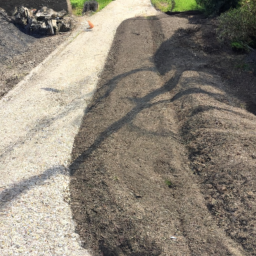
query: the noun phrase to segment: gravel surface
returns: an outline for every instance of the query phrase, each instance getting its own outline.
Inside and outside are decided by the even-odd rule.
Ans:
[[[68,186],[70,179],[68,169],[74,138],[78,131],[86,107],[93,94],[117,28],[123,20],[132,17],[157,14],[155,10],[151,5],[149,0],[116,0],[100,12],[89,18],[95,26],[92,31],[86,31],[82,25],[76,29],[65,43],[58,48],[42,63],[38,66],[22,81],[11,91],[0,100],[0,116],[1,130],[0,155],[1,159],[0,168],[1,173],[0,190],[0,221],[1,225],[0,240],[0,255],[90,255],[88,251],[81,247],[78,235],[76,234],[69,204],[69,191]]]

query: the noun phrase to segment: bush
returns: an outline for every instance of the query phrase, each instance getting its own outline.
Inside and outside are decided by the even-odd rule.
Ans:
[[[248,48],[248,46],[255,46],[256,38],[256,0],[246,1],[242,2],[242,6],[238,9],[233,9],[221,15],[218,19],[219,23],[219,27],[217,31],[218,32],[218,36],[221,40],[225,40],[231,42],[233,48],[239,45],[245,47],[243,48]]]
[[[205,10],[206,14],[211,15],[216,15],[224,12],[230,9],[231,8],[235,8],[240,5],[239,4],[240,0],[196,0],[199,5]]]

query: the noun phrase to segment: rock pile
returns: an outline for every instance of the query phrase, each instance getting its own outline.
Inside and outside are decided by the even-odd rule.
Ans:
[[[54,10],[47,7],[43,7],[39,10],[35,9],[29,9],[23,6],[18,6],[20,7],[15,7],[13,14],[12,19],[15,24],[19,24],[24,27],[27,33],[31,34],[36,33],[36,34],[53,35],[59,32],[64,32],[68,31],[72,29],[72,19],[69,17],[63,17],[68,13],[64,10],[59,12],[54,11]]]

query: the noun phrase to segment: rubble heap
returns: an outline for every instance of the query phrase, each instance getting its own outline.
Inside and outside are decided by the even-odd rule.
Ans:
[[[69,17],[63,17],[68,13],[64,10],[59,12],[54,11],[54,10],[47,7],[43,7],[39,10],[35,9],[29,9],[23,6],[18,6],[20,7],[15,7],[13,14],[12,19],[15,24],[19,24],[23,26],[28,34],[33,33],[48,35],[53,35],[59,32],[64,32],[68,31],[72,29],[72,19]]]

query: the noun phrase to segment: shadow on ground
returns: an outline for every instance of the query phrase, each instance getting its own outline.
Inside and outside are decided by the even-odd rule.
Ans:
[[[48,180],[53,176],[59,175],[60,174],[64,175],[68,175],[67,169],[63,166],[55,166],[55,167],[48,169],[42,173],[43,174],[33,176],[27,179],[25,179],[17,183],[12,184],[10,187],[5,189],[1,191],[0,196],[0,211],[2,211],[18,197],[22,194],[25,193],[30,190],[37,186],[44,185],[44,182]]]

